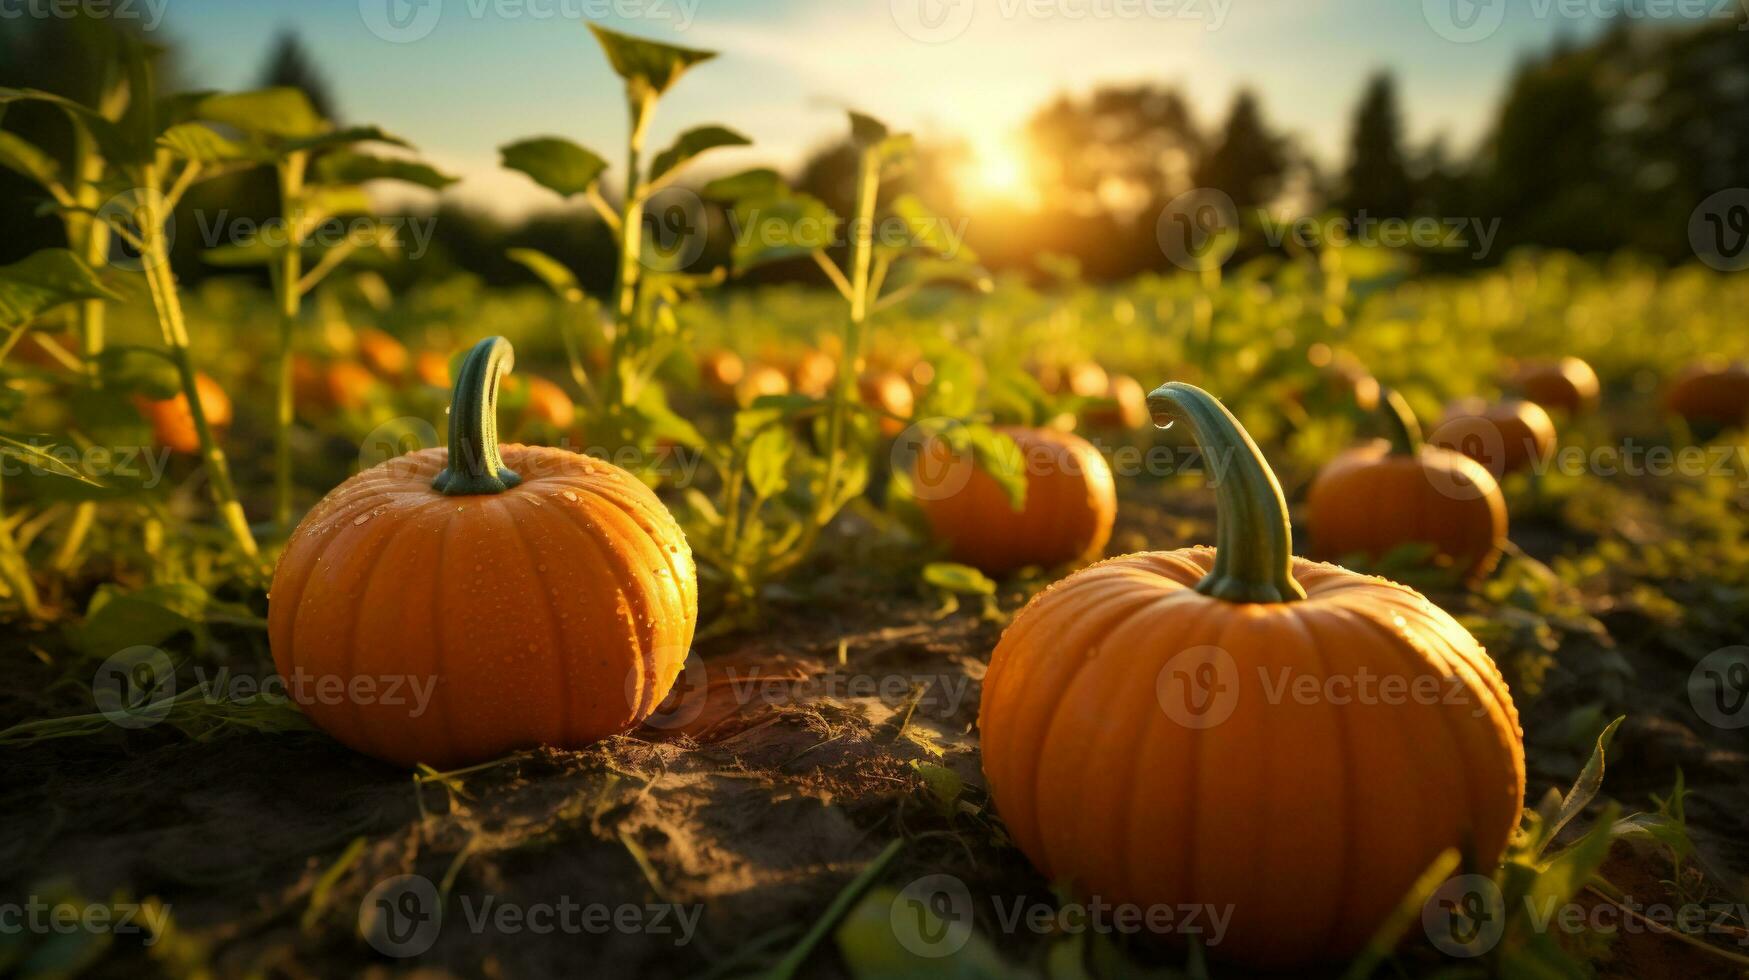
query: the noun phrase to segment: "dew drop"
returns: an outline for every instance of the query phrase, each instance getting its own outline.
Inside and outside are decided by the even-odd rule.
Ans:
[[[578,496],[573,490],[567,489],[562,492],[562,496],[569,501],[575,502],[579,500]]]

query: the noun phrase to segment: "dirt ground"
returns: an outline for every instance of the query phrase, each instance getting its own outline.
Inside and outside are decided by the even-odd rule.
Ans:
[[[0,897],[70,893],[92,900],[154,898],[168,909],[175,928],[149,948],[130,936],[69,939],[61,960],[102,976],[217,974],[313,977],[405,972],[466,976],[736,976],[765,970],[789,952],[861,870],[895,839],[907,842],[877,882],[896,889],[925,874],[952,873],[978,897],[1051,903],[1052,890],[1003,839],[982,791],[975,729],[979,679],[1003,625],[973,602],[942,616],[938,597],[863,593],[851,601],[778,608],[767,630],[706,641],[659,724],[582,751],[533,750],[463,775],[426,780],[356,755],[316,732],[233,734],[198,742],[168,731],[112,732],[0,749]],[[1741,895],[1749,830],[1745,743],[1685,722],[1685,707],[1637,698],[1611,755],[1604,791],[1630,811],[1649,809],[1680,766],[1693,790],[1688,821],[1718,891]],[[411,873],[443,891],[441,926],[417,958],[388,957],[360,936],[360,910]],[[1595,959],[1599,976],[1645,980],[1733,976],[1725,962],[1653,932],[1626,930]],[[1581,762],[1563,728],[1572,706],[1552,697],[1520,701],[1530,758],[1529,800],[1570,784]],[[1111,551],[1178,545],[1211,519],[1201,495],[1162,490],[1127,505]],[[0,680],[0,727],[74,706],[80,692],[42,690],[57,671],[32,659]],[[490,910],[565,906],[606,906],[637,921],[635,930],[504,926]],[[1605,875],[1642,902],[1669,893],[1667,860],[1619,843]],[[1001,933],[986,901],[974,913],[1010,965],[1043,972],[1056,936]],[[1626,651],[1644,691],[1678,691],[1689,665],[1657,662]],[[830,933],[801,965],[802,976],[850,976]],[[1181,952],[1124,941],[1135,964],[1180,964]],[[1411,942],[1401,957],[1410,974],[1432,973],[1441,963],[1430,948]],[[927,788],[946,769],[966,785],[951,808]],[[1566,546],[1531,527],[1517,537],[1532,555]],[[1565,667],[1593,652],[1578,645],[1555,654]],[[1026,596],[1012,589],[998,598],[1010,614]]]

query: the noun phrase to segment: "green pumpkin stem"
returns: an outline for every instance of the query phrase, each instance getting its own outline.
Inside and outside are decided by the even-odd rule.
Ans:
[[[432,482],[433,488],[447,495],[458,496],[500,493],[520,483],[521,477],[505,465],[499,450],[497,423],[497,400],[500,378],[511,370],[514,360],[512,345],[499,335],[480,341],[466,355],[459,369],[453,392],[449,423],[449,463]]]
[[[1423,445],[1423,435],[1415,415],[1405,399],[1394,389],[1386,388],[1381,393],[1378,413],[1383,423],[1392,455],[1418,455]]]
[[[1186,383],[1168,382],[1148,395],[1148,405],[1156,423],[1164,426],[1181,419],[1187,422],[1213,479],[1217,498],[1217,547],[1213,570],[1195,586],[1197,592],[1227,601],[1242,603],[1273,603],[1303,600],[1307,594],[1292,575],[1292,533],[1285,499],[1280,486],[1255,443],[1235,417],[1210,393]]]

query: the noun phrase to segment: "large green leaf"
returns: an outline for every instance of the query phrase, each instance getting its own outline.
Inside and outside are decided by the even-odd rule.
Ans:
[[[69,479],[93,488],[105,488],[104,484],[83,472],[52,451],[53,446],[43,446],[41,442],[19,434],[0,432],[0,457],[17,459],[28,473],[45,475]]]
[[[738,273],[763,264],[804,256],[831,245],[836,237],[838,219],[823,202],[810,196],[798,193],[775,197],[747,199],[738,203],[731,214],[734,223],[732,257],[734,267]]]
[[[526,174],[542,186],[568,197],[586,192],[593,186],[607,166],[606,161],[597,154],[570,141],[559,137],[539,137],[506,145],[500,148],[503,166]]]
[[[58,181],[60,168],[58,163],[44,151],[13,133],[0,131],[0,165],[18,173],[47,188]]]
[[[707,183],[702,190],[702,196],[714,200],[731,202],[747,198],[782,197],[789,191],[781,177],[775,170],[768,168],[756,168],[716,179]]]
[[[386,132],[376,125],[363,125],[331,130],[302,138],[283,141],[277,146],[283,152],[308,151],[364,142],[379,142],[404,147],[410,146],[404,139]]]
[[[301,89],[285,86],[245,92],[214,95],[201,101],[196,111],[199,118],[233,127],[245,132],[287,139],[296,139],[316,136],[324,131],[325,123],[307,96]]]
[[[709,150],[726,146],[748,146],[752,142],[741,134],[721,126],[707,125],[691,129],[678,136],[672,145],[657,155],[652,162],[650,177],[653,182],[697,156]]]
[[[159,143],[181,157],[201,163],[220,163],[256,159],[260,159],[260,154],[251,148],[225,137],[210,127],[199,123],[183,123],[169,128],[159,138]]]
[[[316,161],[315,170],[319,180],[329,183],[359,184],[375,180],[394,180],[439,190],[456,182],[458,178],[443,173],[420,161],[385,157],[348,151],[325,154]]]
[[[44,312],[64,303],[85,299],[120,299],[117,295],[105,286],[90,267],[73,252],[59,248],[42,249],[16,263],[0,268],[0,328],[20,329]]]
[[[558,296],[568,302],[582,301],[583,293],[573,273],[558,260],[547,254],[531,248],[511,248],[506,251],[506,256],[531,271]]]
[[[716,56],[716,52],[679,47],[612,31],[591,22],[589,28],[601,46],[615,72],[629,84],[642,81],[660,95],[671,87],[688,68]]]

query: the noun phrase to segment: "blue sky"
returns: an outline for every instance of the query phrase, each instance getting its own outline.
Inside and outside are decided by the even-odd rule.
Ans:
[[[498,169],[496,146],[528,135],[565,134],[617,161],[626,123],[619,87],[581,23],[594,18],[616,29],[722,53],[684,78],[663,102],[651,138],[657,147],[691,124],[720,121],[751,136],[757,146],[722,157],[716,164],[791,163],[843,130],[842,107],[853,106],[920,134],[958,134],[982,152],[997,154],[1034,108],[1058,91],[1082,92],[1099,83],[1155,79],[1177,83],[1188,92],[1205,124],[1216,123],[1237,86],[1256,87],[1272,124],[1293,133],[1326,162],[1339,162],[1348,119],[1366,76],[1382,66],[1397,71],[1412,138],[1445,133],[1459,149],[1474,143],[1518,59],[1562,35],[1584,37],[1597,30],[1598,14],[1630,0],[251,0],[155,0],[166,4],[160,29],[180,44],[184,72],[199,86],[238,87],[252,84],[277,32],[295,28],[330,78],[347,122],[375,122],[410,139],[431,159],[466,178],[449,193],[508,214],[549,203],[525,178]],[[1479,39],[1459,42],[1447,37],[1464,22]],[[1695,5],[1738,0],[1664,0]]]

